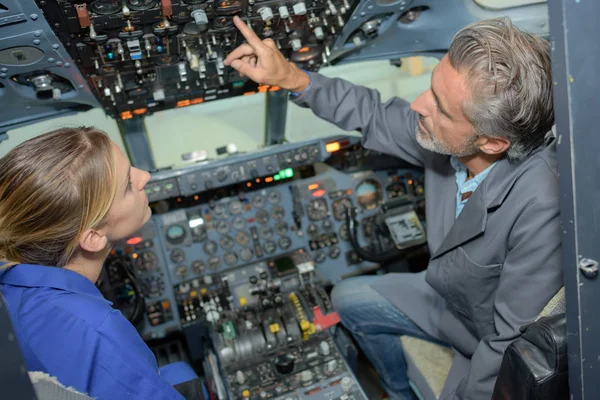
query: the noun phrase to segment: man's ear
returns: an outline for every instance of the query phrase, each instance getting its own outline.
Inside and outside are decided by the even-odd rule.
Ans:
[[[510,141],[504,138],[493,137],[485,136],[480,136],[478,140],[479,147],[482,152],[491,155],[497,155],[502,154],[507,151],[511,143]]]
[[[82,234],[79,240],[79,244],[81,249],[85,251],[95,253],[101,251],[105,249],[108,243],[108,239],[105,232],[101,230],[87,229]]]

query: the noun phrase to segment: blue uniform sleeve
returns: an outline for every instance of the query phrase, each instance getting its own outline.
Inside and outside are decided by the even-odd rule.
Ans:
[[[79,304],[92,315],[82,318],[80,311],[60,306],[69,300],[61,299],[57,301],[49,301],[31,310],[20,310],[20,321],[25,343],[36,357],[47,373],[54,376],[65,386],[70,386],[100,400],[107,399],[177,399],[183,398],[172,386],[159,375],[156,361],[153,354],[143,341],[133,326],[117,310],[113,310],[108,306],[104,309],[89,305]]]

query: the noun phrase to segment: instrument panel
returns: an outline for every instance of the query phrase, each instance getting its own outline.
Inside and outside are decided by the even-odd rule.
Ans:
[[[355,238],[359,245],[375,254],[381,254],[395,246],[390,233],[385,231],[381,219],[382,205],[398,201],[413,208],[420,220],[425,223],[423,174],[399,160],[367,151],[361,147],[357,137],[334,136],[330,138],[266,148],[253,153],[229,156],[209,163],[153,173],[146,189],[153,211],[150,221],[138,232],[113,249],[113,256],[130,256],[147,305],[151,305],[140,329],[145,338],[158,337],[198,321],[190,315],[182,315],[175,305],[180,290],[213,281],[215,274],[225,274],[251,264],[265,263],[296,251],[303,251],[315,265],[320,280],[334,284],[344,278],[380,268],[378,263],[363,259],[352,244],[347,209],[355,209],[358,226]],[[327,152],[327,143],[338,142],[342,150],[334,153]]]

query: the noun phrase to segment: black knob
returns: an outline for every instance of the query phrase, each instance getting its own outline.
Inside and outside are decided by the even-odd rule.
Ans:
[[[256,284],[258,282],[258,278],[255,276],[250,276],[249,280],[251,284]]]
[[[260,273],[260,279],[265,280],[267,280],[269,276],[267,272],[264,271]]]
[[[275,362],[275,366],[277,371],[282,375],[286,375],[292,372],[294,368],[295,360],[294,356],[290,354],[284,354],[276,357]]]

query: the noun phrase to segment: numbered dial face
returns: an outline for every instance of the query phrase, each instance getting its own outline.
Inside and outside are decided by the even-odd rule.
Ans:
[[[184,228],[180,225],[172,225],[167,229],[166,236],[168,241],[173,244],[179,244],[183,242],[185,238],[186,233]]]
[[[341,221],[346,219],[346,211],[350,208],[352,207],[352,203],[350,199],[346,198],[345,198],[334,201],[332,204],[333,214],[333,215],[336,220]]]
[[[325,198],[318,198],[310,201],[307,207],[307,214],[310,220],[316,221],[321,220],[327,218],[329,210],[327,202]]]
[[[380,183],[372,179],[368,179],[360,183],[357,187],[355,192],[359,203],[363,208],[368,210],[376,208],[382,198],[381,189]]]

